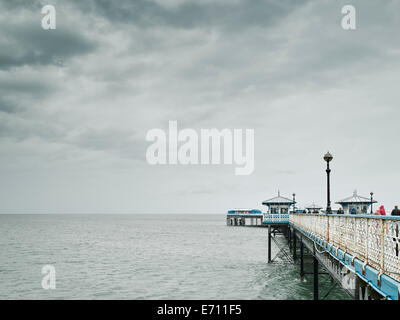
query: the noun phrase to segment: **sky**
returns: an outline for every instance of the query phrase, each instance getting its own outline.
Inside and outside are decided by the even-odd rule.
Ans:
[[[0,0],[0,213],[222,213],[232,208],[262,208],[261,202],[280,193],[289,198],[294,191],[300,208],[314,202],[326,207],[326,176],[323,155],[329,150],[334,157],[331,163],[331,197],[334,202],[352,195],[354,190],[367,198],[372,190],[375,199],[389,210],[400,202],[399,147],[400,1],[280,0],[147,0],[125,1],[86,0],[40,1]],[[179,129],[226,128],[255,129],[255,168],[251,175],[235,175],[234,165],[150,165],[146,160],[146,151],[150,144],[145,138],[148,131],[154,128],[167,129],[169,121],[177,121]],[[57,26],[55,30],[43,30],[41,8],[48,4],[55,5]],[[341,25],[343,5],[352,4],[356,10],[356,30],[344,30]]]

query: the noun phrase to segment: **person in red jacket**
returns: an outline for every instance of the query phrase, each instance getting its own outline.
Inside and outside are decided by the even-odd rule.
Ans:
[[[385,216],[386,214],[385,210],[383,205],[381,205],[379,209],[376,211],[374,215],[380,215]]]

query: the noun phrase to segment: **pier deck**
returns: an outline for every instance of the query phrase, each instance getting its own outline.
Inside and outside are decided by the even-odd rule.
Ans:
[[[290,214],[289,223],[292,234],[293,250],[293,256],[297,258],[296,238],[300,240],[300,245],[305,247],[314,255],[314,269],[318,269],[318,262],[328,271],[335,280],[339,282],[349,295],[356,299],[379,299],[400,300],[400,217],[363,215],[309,214]],[[314,284],[314,298],[318,300],[318,272]],[[303,259],[301,255],[299,264],[303,265]]]
[[[300,278],[304,279],[304,253],[306,249],[313,257],[314,300],[319,300],[318,275],[321,268],[325,269],[330,276],[354,299],[377,299],[400,300],[400,217],[363,215],[311,214],[265,214],[254,216],[227,215],[227,225],[268,227],[268,262],[273,262],[271,255],[271,246],[273,238],[277,235],[282,235],[286,237],[295,263],[300,262]],[[253,222],[250,218],[257,219],[257,224]]]

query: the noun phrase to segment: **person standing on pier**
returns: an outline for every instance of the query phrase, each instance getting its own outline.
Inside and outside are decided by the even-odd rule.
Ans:
[[[399,211],[397,204],[392,211],[391,214],[393,216],[400,216],[400,209]]]
[[[375,215],[379,215],[386,216],[386,213],[383,205],[381,205],[379,211],[378,209],[375,213]]]

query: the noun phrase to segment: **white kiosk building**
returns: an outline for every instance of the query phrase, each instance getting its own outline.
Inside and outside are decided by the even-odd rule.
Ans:
[[[306,209],[308,213],[312,213],[319,214],[323,208],[322,206],[317,205],[314,203],[313,203],[310,205],[305,207],[305,209]]]
[[[377,201],[373,200],[371,194],[371,198],[363,197],[358,195],[356,189],[353,193],[353,196],[349,197],[337,202],[336,203],[341,205],[345,214],[350,214],[355,211],[355,214],[370,214],[370,207],[373,203],[377,203]]]
[[[279,190],[278,192],[278,196],[262,202],[263,205],[267,206],[267,213],[272,214],[288,214],[289,212],[290,207],[295,204],[295,201],[288,198],[284,197],[281,196]]]

